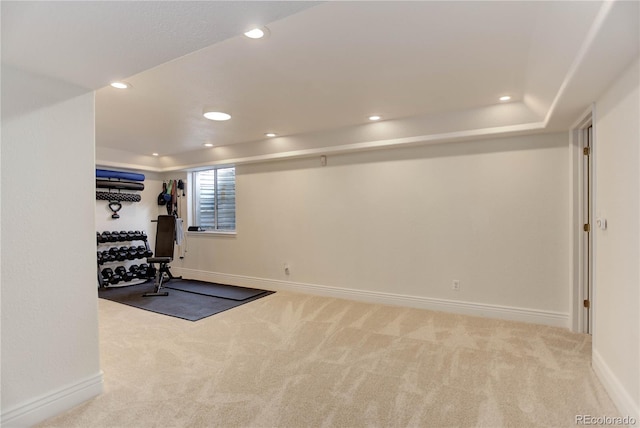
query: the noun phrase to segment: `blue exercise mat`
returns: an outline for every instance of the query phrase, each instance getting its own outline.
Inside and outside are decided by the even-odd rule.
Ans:
[[[120,171],[115,171],[99,169],[96,169],[96,178],[113,178],[129,180],[134,181],[144,181],[145,179],[144,174],[124,172]]]

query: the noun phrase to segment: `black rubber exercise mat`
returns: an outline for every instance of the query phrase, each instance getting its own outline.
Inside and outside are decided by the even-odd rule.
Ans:
[[[154,290],[153,282],[150,282],[131,286],[100,288],[98,290],[99,297],[105,299],[161,314],[192,321],[196,321],[247,303],[274,293],[273,291],[261,290],[261,293],[245,300],[235,300],[216,297],[173,289],[164,291],[170,292],[168,296],[143,297],[144,293]]]
[[[243,301],[250,298],[258,296],[267,292],[266,290],[227,285],[193,280],[184,279],[171,281],[164,286],[166,288],[215,297],[234,300]]]

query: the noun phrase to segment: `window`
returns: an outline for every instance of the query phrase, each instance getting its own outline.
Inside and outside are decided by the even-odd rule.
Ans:
[[[235,231],[235,167],[227,167],[195,172],[192,177],[194,202],[193,210],[194,214],[194,225],[202,227],[206,230],[221,231]]]

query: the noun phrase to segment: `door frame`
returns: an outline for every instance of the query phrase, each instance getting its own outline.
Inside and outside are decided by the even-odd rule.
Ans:
[[[592,334],[594,307],[594,272],[593,268],[595,257],[593,241],[595,224],[594,217],[595,198],[594,183],[595,162],[594,155],[595,138],[594,127],[594,106],[591,106],[571,128],[570,137],[570,174],[571,186],[570,209],[571,261],[570,276],[571,290],[570,303],[571,309],[570,314],[571,330],[575,332]],[[583,147],[589,127],[592,127],[590,146],[590,207],[591,211],[589,215],[591,223],[590,233],[586,234],[583,229],[587,215],[585,211],[584,184],[583,178],[585,173]],[[587,255],[585,249],[587,242],[590,246],[590,261],[587,266],[586,259]],[[583,304],[588,295],[590,302],[590,308],[586,309]],[[587,291],[584,286],[586,274],[590,277]]]

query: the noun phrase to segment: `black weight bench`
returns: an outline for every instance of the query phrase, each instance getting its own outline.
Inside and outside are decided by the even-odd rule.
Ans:
[[[182,277],[177,277],[173,276],[170,270],[169,263],[173,260],[176,224],[176,218],[172,215],[159,215],[157,221],[155,248],[154,257],[147,257],[147,262],[152,266],[155,272],[154,281],[154,291],[146,293],[142,297],[163,296],[168,296],[168,291],[161,291],[163,282],[166,274],[169,280],[176,279],[182,279]],[[154,268],[156,263],[159,268]]]

